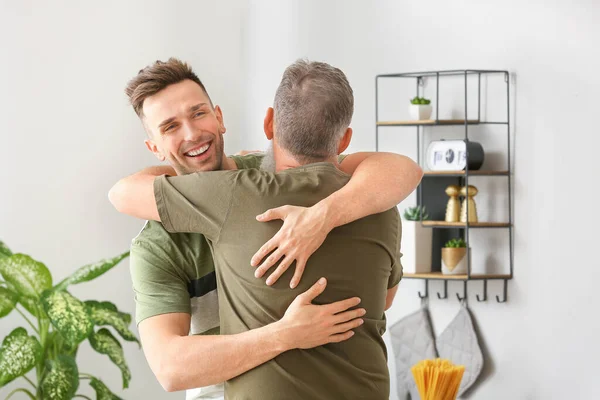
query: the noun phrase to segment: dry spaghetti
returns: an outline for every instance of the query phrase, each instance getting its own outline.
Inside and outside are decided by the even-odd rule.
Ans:
[[[461,365],[454,365],[448,360],[439,358],[434,360],[423,360],[413,366],[411,370],[419,392],[421,400],[455,400],[457,396],[461,380],[464,373],[465,367]]]

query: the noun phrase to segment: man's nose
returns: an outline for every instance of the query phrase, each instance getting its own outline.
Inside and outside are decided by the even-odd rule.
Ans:
[[[189,141],[195,141],[196,139],[200,134],[196,128],[195,129],[194,125],[189,122],[185,121],[183,125],[184,136],[184,140]]]

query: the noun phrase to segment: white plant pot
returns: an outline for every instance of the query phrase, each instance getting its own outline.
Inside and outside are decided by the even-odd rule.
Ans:
[[[468,258],[472,249],[460,248],[442,248],[442,255],[441,259],[442,267],[441,269],[443,274],[454,275],[458,275],[467,274],[468,266]]]
[[[412,120],[429,120],[431,117],[432,112],[432,108],[431,104],[427,105],[418,105],[410,104],[409,112]]]
[[[424,273],[431,272],[432,234],[432,229],[423,227],[420,221],[412,221],[402,220],[402,227],[401,249],[402,255],[401,262],[404,273]]]

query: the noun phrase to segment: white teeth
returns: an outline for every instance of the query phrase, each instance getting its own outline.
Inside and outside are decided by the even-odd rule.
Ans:
[[[186,155],[191,156],[197,156],[204,153],[205,152],[209,149],[210,145],[208,144],[205,145],[198,149],[197,150],[186,153]]]

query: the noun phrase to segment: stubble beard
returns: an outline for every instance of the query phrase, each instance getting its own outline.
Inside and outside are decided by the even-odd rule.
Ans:
[[[179,162],[175,160],[168,163],[174,168],[178,175],[185,175],[200,172],[217,171],[222,170],[223,162],[223,147],[222,142],[216,146],[213,141],[213,145],[215,145],[215,163],[212,168],[208,169],[202,169],[198,168],[190,167]]]
[[[273,142],[271,141],[270,141],[269,145],[265,152],[260,166],[260,170],[273,173],[276,172],[276,166],[274,154]]]

